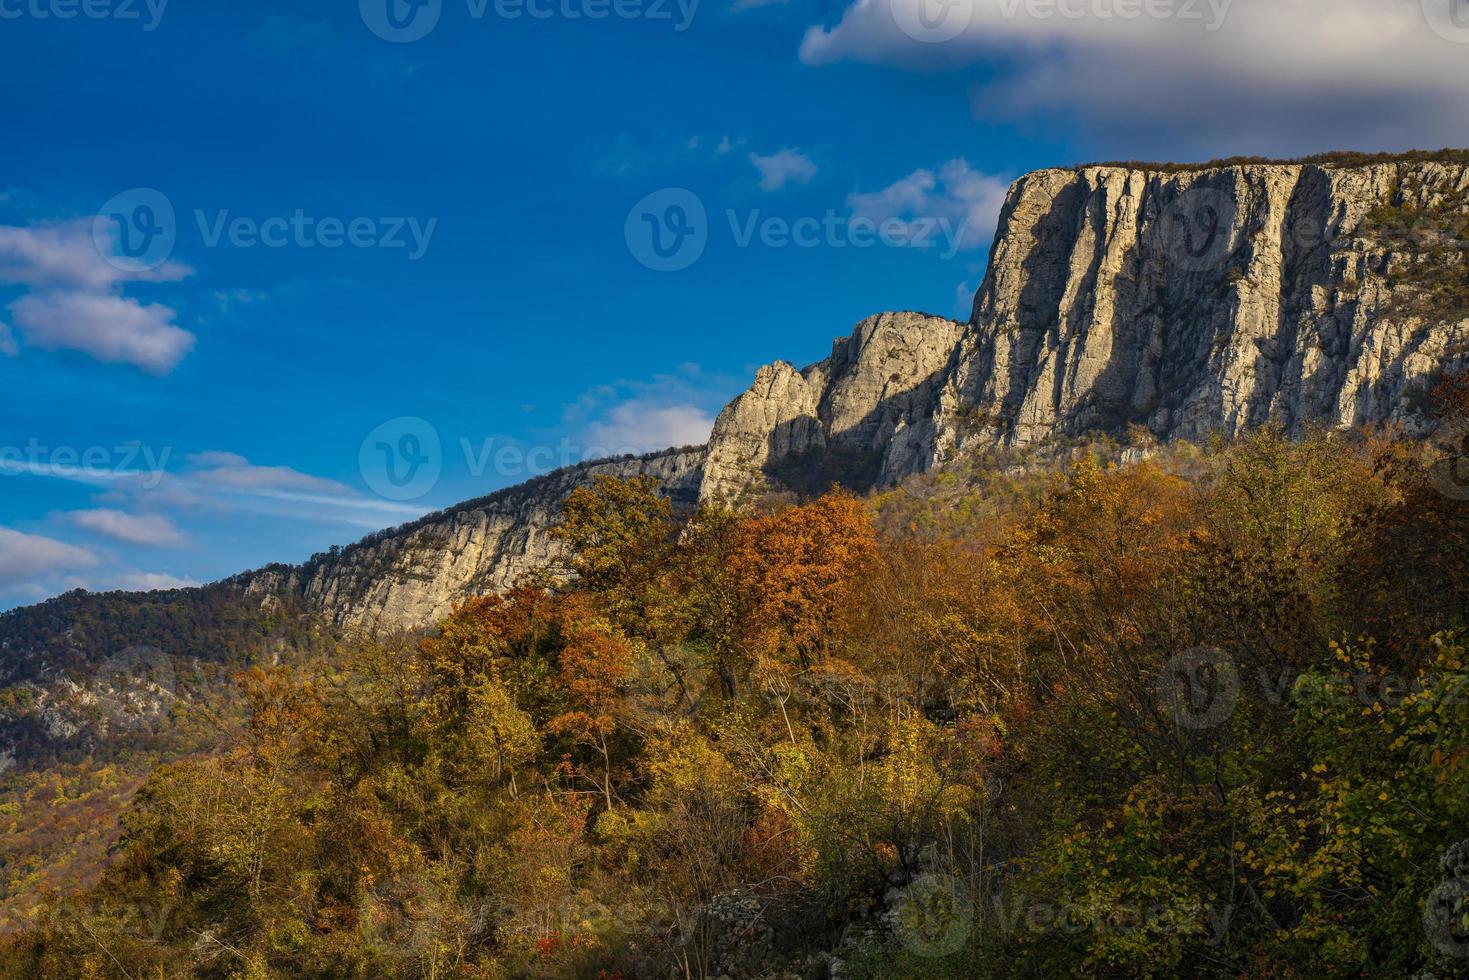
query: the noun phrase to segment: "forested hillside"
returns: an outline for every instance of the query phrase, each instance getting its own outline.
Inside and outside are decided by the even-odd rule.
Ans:
[[[1438,444],[1325,431],[1299,440],[1268,427],[1237,442],[1156,448],[1124,466],[1108,453],[1078,451],[1044,466],[984,467],[927,477],[866,501],[841,493],[677,516],[649,479],[603,479],[570,495],[557,532],[569,555],[502,595],[469,599],[427,637],[347,641],[319,658],[251,666],[236,678],[246,705],[211,752],[153,772],[125,814],[125,835],[95,888],[47,902],[30,929],[4,939],[0,976],[706,977],[1469,976],[1469,509],[1456,418],[1465,389],[1445,384]]]
[[[333,631],[290,596],[247,595],[237,582],[224,582],[201,588],[139,593],[72,593],[0,616],[3,680],[0,691],[0,931],[15,929],[46,891],[73,891],[92,883],[121,831],[118,818],[143,780],[159,765],[213,751],[237,724],[243,706],[234,677],[243,668],[312,659],[332,649]]]

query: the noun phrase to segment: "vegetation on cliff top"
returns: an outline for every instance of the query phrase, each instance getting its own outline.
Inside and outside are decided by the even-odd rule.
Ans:
[[[1393,163],[1422,164],[1426,163],[1469,164],[1469,149],[1444,148],[1439,150],[1417,150],[1398,152],[1368,153],[1356,151],[1337,151],[1296,158],[1279,159],[1253,156],[1240,156],[1193,163],[1183,162],[1114,161],[1076,165],[1073,169],[1080,170],[1095,167],[1109,167],[1165,173],[1192,172],[1242,166],[1270,166],[1313,165],[1327,167],[1361,167]]]

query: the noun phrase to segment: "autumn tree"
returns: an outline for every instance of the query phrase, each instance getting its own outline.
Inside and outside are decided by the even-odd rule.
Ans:
[[[808,668],[828,650],[832,627],[847,605],[856,583],[869,568],[876,554],[876,535],[864,504],[846,493],[834,492],[808,504],[791,507],[774,514],[747,520],[730,557],[730,566],[748,596],[750,613],[748,643],[761,654],[794,656],[802,668]]]
[[[552,530],[555,537],[567,546],[566,569],[574,575],[579,586],[597,595],[615,621],[630,633],[656,640],[666,631],[670,594],[659,586],[665,581],[675,530],[670,501],[658,492],[658,481],[649,475],[625,480],[599,475],[590,486],[574,489],[562,506],[562,521]]]

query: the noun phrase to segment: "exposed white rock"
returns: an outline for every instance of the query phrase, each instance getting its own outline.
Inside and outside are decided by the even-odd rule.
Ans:
[[[1040,171],[1018,180],[1005,203],[989,269],[968,324],[915,313],[886,313],[865,320],[820,363],[800,371],[782,361],[760,369],[751,387],[720,414],[707,448],[572,468],[368,540],[287,576],[256,577],[255,590],[295,587],[341,622],[375,626],[417,626],[431,622],[469,595],[501,589],[555,553],[549,533],[566,493],[598,474],[655,476],[681,502],[732,500],[770,489],[821,490],[834,479],[857,489],[887,486],[962,454],[1142,425],[1160,440],[1232,435],[1274,419],[1295,433],[1312,424],[1343,426],[1392,422],[1420,430],[1422,394],[1437,372],[1469,366],[1469,310],[1423,316],[1404,277],[1423,241],[1384,241],[1363,225],[1372,209],[1392,200],[1462,209],[1469,198],[1469,172],[1461,165],[1414,162],[1359,166],[1251,165],[1174,172],[1116,167]]]

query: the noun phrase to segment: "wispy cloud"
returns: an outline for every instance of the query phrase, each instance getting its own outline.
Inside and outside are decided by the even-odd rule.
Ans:
[[[806,184],[818,173],[818,167],[810,157],[796,150],[787,148],[768,155],[750,154],[749,159],[759,173],[761,189],[768,192],[778,191],[790,183]]]
[[[338,39],[329,25],[321,21],[308,21],[280,15],[270,15],[265,18],[245,42],[245,49],[258,54],[289,55],[302,51],[324,52],[338,43]]]
[[[186,536],[166,518],[160,515],[137,515],[114,509],[100,508],[70,513],[69,519],[78,527],[127,543],[155,547],[183,547],[187,542]]]
[[[310,475],[285,466],[264,466],[252,464],[248,459],[238,454],[224,451],[210,451],[189,455],[185,460],[194,468],[193,477],[204,484],[247,492],[280,491],[303,491],[321,494],[352,494],[350,488],[338,482]]]
[[[564,409],[562,423],[571,440],[583,449],[582,458],[649,452],[672,447],[707,443],[716,413],[739,386],[733,379],[709,376],[696,364],[684,364],[675,372],[656,376],[650,381],[622,380],[593,388]]]
[[[629,452],[644,452],[679,446],[703,444],[708,441],[714,420],[708,412],[698,406],[686,404],[661,404],[645,400],[634,400],[614,406],[604,419],[592,423],[585,429],[585,438],[589,446],[603,447],[610,453]]]
[[[200,586],[198,581],[173,575],[168,573],[148,572],[122,572],[106,584],[95,584],[91,587],[95,590],[110,588],[131,591],[145,591],[168,590]]]
[[[1010,183],[1008,179],[979,172],[965,160],[950,160],[935,170],[920,169],[875,192],[851,194],[847,200],[853,216],[879,223],[897,220],[912,226],[912,238],[923,241],[918,223],[933,221],[945,222],[957,234],[960,248],[981,248],[990,244]]]
[[[127,468],[100,468],[0,456],[0,476],[23,475],[59,479],[100,489],[94,500],[107,511],[151,512],[166,508],[172,513],[245,511],[278,517],[334,523],[373,530],[422,515],[426,508],[365,496],[343,483],[279,465],[257,465],[235,452],[211,451],[188,455],[183,467],[167,469],[172,452],[140,451],[135,463]],[[106,533],[102,527],[90,527],[95,531]]]
[[[64,572],[93,568],[101,561],[95,553],[45,536],[24,533],[0,526],[0,585],[12,585],[29,583],[39,578]]]
[[[786,4],[790,0],[733,0],[729,8],[732,13],[736,13],[748,10],[779,4]]]
[[[638,177],[676,170],[691,164],[717,165],[728,158],[733,152],[746,144],[746,140],[725,135],[717,136],[702,134],[675,136],[667,133],[635,138],[630,132],[621,132],[608,144],[597,150],[592,165],[602,175],[619,178]]]
[[[197,587],[204,584],[198,580],[165,572],[140,570],[120,566],[56,577],[25,590],[40,599],[55,595],[61,592],[80,589],[96,593],[117,591],[146,592]]]

